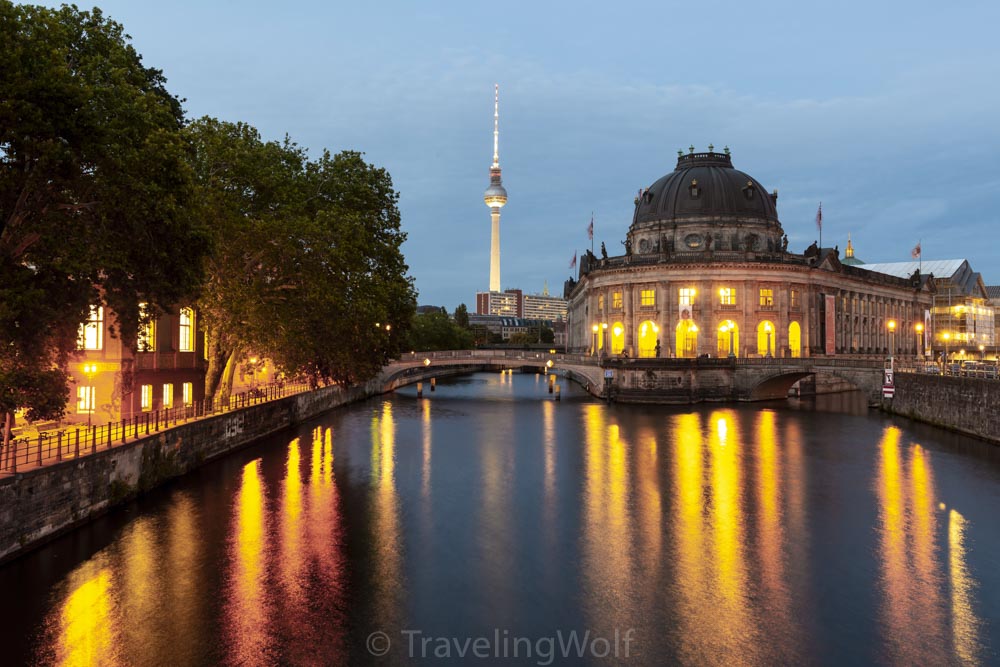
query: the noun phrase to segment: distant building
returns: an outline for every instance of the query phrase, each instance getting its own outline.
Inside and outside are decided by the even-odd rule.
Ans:
[[[950,355],[962,358],[970,358],[988,350],[995,350],[996,340],[995,309],[990,300],[980,273],[974,271],[966,259],[943,260],[864,264],[863,269],[900,277],[912,276],[918,270],[922,276],[933,275],[936,287],[936,291],[930,311],[930,321],[926,326],[931,332],[926,341],[926,346],[937,354],[947,351]]]
[[[523,316],[522,289],[513,289],[502,292],[477,292],[476,297],[476,314],[483,315],[491,315],[509,317],[519,317]]]
[[[520,318],[486,315],[470,314],[470,326],[473,330],[484,329],[490,333],[498,335],[505,341],[509,340],[512,335],[520,333],[526,334],[532,332],[537,332],[542,328],[553,328],[553,322],[546,320],[536,319],[532,320]]]
[[[533,320],[546,320],[550,321],[565,320],[567,315],[568,301],[561,297],[549,295],[546,287],[541,294],[525,294],[519,289],[510,289],[503,292],[477,292],[476,309],[476,314],[515,317]]]
[[[527,319],[535,319],[555,321],[564,321],[567,315],[568,301],[561,297],[549,295],[546,287],[541,294],[523,294],[522,316]]]

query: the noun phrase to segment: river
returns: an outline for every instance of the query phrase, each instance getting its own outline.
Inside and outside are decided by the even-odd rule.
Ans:
[[[604,405],[562,379],[562,401],[552,401],[543,375],[491,373],[442,381],[418,399],[414,387],[341,409],[217,461],[1,568],[0,636],[7,664],[183,665],[326,664],[664,664],[1000,664],[1000,447],[866,410],[862,397],[850,394],[799,402],[683,407]]]

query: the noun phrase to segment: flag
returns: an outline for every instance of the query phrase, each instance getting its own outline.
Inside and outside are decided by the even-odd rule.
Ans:
[[[921,257],[921,245],[919,241],[918,243],[911,252],[911,256],[913,259],[917,259]]]
[[[592,213],[592,218],[589,225],[587,229],[588,231],[588,238],[589,240],[593,240],[594,225],[593,215]]]
[[[575,251],[573,257],[569,264],[569,268],[573,269],[576,268],[577,260],[577,254]]]
[[[816,222],[817,228],[821,233],[822,229],[822,205],[820,202],[816,217]]]

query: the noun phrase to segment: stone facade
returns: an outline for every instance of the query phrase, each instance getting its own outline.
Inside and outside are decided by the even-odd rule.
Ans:
[[[625,256],[599,258],[588,252],[581,261],[579,279],[568,284],[568,352],[636,358],[717,356],[804,357],[819,355],[859,355],[916,354],[919,343],[915,326],[931,303],[935,281],[926,277],[900,278],[841,263],[838,249],[811,246],[801,254],[790,252],[776,210],[777,194],[768,194],[757,181],[732,168],[729,154],[693,154],[680,156],[676,170],[636,197],[636,215],[628,232]]]

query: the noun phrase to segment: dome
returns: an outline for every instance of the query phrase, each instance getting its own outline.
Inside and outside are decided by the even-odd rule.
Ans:
[[[723,153],[710,152],[695,153],[692,148],[691,153],[679,155],[675,169],[641,192],[635,201],[635,215],[627,237],[628,247],[641,254],[664,254],[668,256],[706,252],[767,253],[785,252],[787,245],[776,211],[777,194],[769,194],[761,184],[749,175],[734,168],[728,150]]]
[[[750,176],[734,168],[729,153],[701,152],[678,156],[675,170],[659,179],[640,196],[634,223],[667,222],[691,220],[706,221],[706,218],[718,218],[721,223],[737,220],[778,222],[775,199],[760,183]]]

